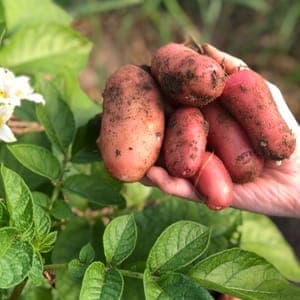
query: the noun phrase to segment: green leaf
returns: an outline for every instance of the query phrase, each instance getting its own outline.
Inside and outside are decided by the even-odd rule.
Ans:
[[[9,223],[9,214],[7,209],[5,205],[1,200],[0,202],[0,228],[8,225]]]
[[[34,203],[34,204],[39,206],[47,210],[50,208],[51,204],[51,200],[48,195],[45,194],[41,192],[34,191],[33,193],[32,191],[32,195]]]
[[[53,156],[51,152],[45,148],[29,144],[17,144],[8,146],[9,151],[14,155],[17,160],[27,168],[33,172],[40,175],[48,178],[54,180],[58,178],[60,174],[60,166],[59,162],[55,156]]]
[[[240,246],[242,249],[254,252],[258,255],[263,257],[271,263],[287,278],[291,280],[300,282],[300,264],[292,249],[276,226],[269,218],[265,216],[247,212],[243,212],[243,224],[240,228],[241,234]]]
[[[106,270],[104,265],[100,262],[93,262],[88,268],[85,273],[80,294],[80,300],[94,300],[107,299],[116,300],[121,299],[122,294],[124,285],[123,276],[116,270],[112,269]]]
[[[34,220],[36,239],[39,240],[43,239],[50,231],[51,227],[51,220],[49,214],[41,207],[37,205],[33,205],[33,220]]]
[[[204,289],[190,279],[186,276],[182,274],[177,273],[168,274],[163,276],[158,282],[159,285],[163,291],[163,298],[161,295],[159,298],[174,300],[187,299],[210,300],[214,299],[208,292],[208,291]]]
[[[77,128],[85,124],[92,118],[102,110],[100,104],[97,104],[88,97],[81,88],[77,78],[68,68],[65,68],[59,72],[53,80],[55,86],[61,93],[63,99],[67,102],[73,113],[76,125]]]
[[[137,230],[135,222],[133,215],[127,215],[118,217],[111,221],[106,228],[103,236],[104,252],[108,263],[114,265],[118,265],[122,263],[133,251],[135,247],[137,236]]]
[[[32,266],[33,256],[33,249],[31,244],[21,239],[18,231],[14,228],[6,227],[0,228],[0,288],[6,289],[14,286],[21,282],[28,274]]]
[[[124,280],[124,288],[123,292],[122,299],[127,300],[144,300],[145,298],[143,283],[142,279],[141,281],[140,279],[127,277],[125,275]]]
[[[163,231],[153,246],[147,260],[147,265],[151,272],[157,272],[161,273],[169,271],[174,271],[188,265],[203,253],[207,249],[210,238],[210,231],[207,227],[192,221],[180,221],[173,224]]]
[[[204,289],[185,275],[177,273],[168,273],[161,278],[155,281],[151,276],[150,271],[147,269],[144,274],[144,286],[146,298],[148,300],[156,300],[160,299],[171,300],[192,299],[203,300],[213,300],[214,298]]]
[[[141,212],[138,212],[134,214],[138,229],[138,240],[134,252],[127,261],[145,261],[155,241],[164,229],[173,223],[182,220],[190,220],[202,224],[211,228],[212,230],[211,238],[212,242],[226,239],[229,240],[241,222],[241,216],[240,211],[232,209],[228,209],[216,212],[210,210],[204,205],[165,195],[154,189],[154,191],[150,197],[150,199],[159,199],[162,203],[145,209]],[[147,239],[144,238],[146,235]]]
[[[149,269],[145,269],[144,273],[143,282],[144,287],[145,295],[146,300],[153,300],[157,299],[163,294],[163,290],[162,289],[155,280],[151,277],[151,273]]]
[[[65,263],[75,258],[78,258],[80,251],[85,244],[90,243],[96,251],[96,257],[102,256],[99,252],[101,249],[101,245],[99,245],[99,240],[102,236],[103,232],[103,225],[98,223],[91,225],[85,218],[75,217],[69,221],[64,229],[59,234],[52,253],[52,263]]]
[[[288,283],[274,267],[264,259],[253,253],[239,249],[233,248],[213,255],[199,262],[188,272],[188,276],[203,287],[223,293],[229,294],[247,300],[259,299],[262,300],[283,300],[287,299],[292,300],[300,299],[300,288]]]
[[[51,251],[52,250],[57,239],[57,231],[52,231],[43,238],[40,242],[39,247],[39,251],[42,253],[46,253]]]
[[[89,243],[88,243],[80,250],[79,257],[80,262],[88,264],[92,263],[95,257],[95,252],[91,244]]]
[[[89,121],[86,125],[79,128],[76,133],[72,149],[72,162],[79,163],[88,163],[100,161],[101,157],[96,143],[96,141],[99,135],[100,129],[100,116],[96,116],[96,117]]]
[[[52,144],[54,145],[64,153],[68,147],[71,143],[73,139],[75,131],[75,123],[73,115],[69,107],[61,98],[58,92],[51,83],[39,78],[37,82],[37,89],[42,93],[46,100],[46,105],[37,105],[36,110],[37,116],[40,122],[44,127],[47,135]]]
[[[38,286],[42,284],[44,280],[43,275],[43,261],[41,256],[38,252],[34,252],[32,266],[28,275],[30,282],[30,284],[34,286]]]
[[[2,183],[4,188],[5,194],[5,199],[7,207],[10,217],[10,225],[16,228],[22,235],[24,239],[32,239],[34,231],[33,210],[33,202],[31,193],[29,189],[23,180],[18,174],[2,165],[1,168]]]
[[[68,219],[74,216],[71,209],[67,203],[63,200],[58,199],[58,200],[55,201],[51,210],[50,213],[53,217],[59,220],[64,219]]]
[[[55,283],[55,287],[58,293],[58,299],[69,300],[79,299],[79,295],[81,286],[81,283],[82,279],[80,278],[81,279],[75,277],[69,272],[67,268],[66,269],[60,270],[56,272]],[[36,299],[39,300],[41,299]]]
[[[96,176],[90,176],[81,174],[83,175],[74,175],[67,178],[63,183],[63,190],[68,196],[68,193],[74,193],[79,195],[87,199],[91,202],[100,205],[104,206],[111,205],[119,205],[123,203],[123,199],[118,190],[112,186],[102,181]]]
[[[42,6],[40,0],[20,0],[16,1],[6,0],[1,0],[5,11],[6,26],[9,33],[25,25],[32,24],[38,24],[48,22],[58,23],[62,24],[67,25],[71,22],[71,17],[62,9],[58,5],[54,4],[52,0],[43,0]]]
[[[124,184],[124,187],[122,193],[123,194],[128,206],[133,206],[131,205],[137,206],[143,206],[146,200],[149,196],[152,190],[152,188],[147,186],[142,185],[141,183],[136,182],[134,183],[128,183]]]
[[[86,64],[91,47],[90,43],[76,32],[69,28],[58,24],[50,23],[43,23],[36,25],[24,26],[14,34],[0,50],[0,65],[11,69],[17,73],[28,73],[32,74],[39,73],[43,73],[56,74],[58,70],[64,67],[68,67],[74,72],[78,72],[83,69]]]
[[[68,271],[71,275],[73,277],[80,279],[82,279],[86,270],[88,266],[87,264],[80,262],[80,260],[78,259],[72,259],[68,264]]]

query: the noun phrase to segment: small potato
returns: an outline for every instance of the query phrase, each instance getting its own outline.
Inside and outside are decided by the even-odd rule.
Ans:
[[[161,95],[155,82],[148,72],[139,67],[132,65],[125,65],[118,69],[108,80],[103,94],[104,100],[104,104],[100,136],[97,142],[105,165],[111,175],[119,180],[127,182],[132,182],[140,180],[157,159],[159,154],[163,139],[164,131],[164,115]]]
[[[289,157],[294,151],[296,144],[295,137],[281,116],[273,99],[269,89],[264,79],[258,74],[251,70],[243,70],[234,73],[229,76],[226,81],[226,85],[220,100],[222,104],[239,122],[245,130],[256,152],[261,156],[268,159],[277,160],[281,160]]]
[[[199,168],[206,145],[206,138],[208,129],[207,124],[204,120],[202,114],[198,108],[190,107],[183,107],[178,109],[173,113],[168,121],[165,136],[163,147],[164,159],[168,171],[172,176],[179,177],[188,178],[194,175]]]
[[[191,179],[196,188],[199,193],[207,197],[206,205],[210,208],[214,210],[219,210],[227,207],[231,205],[233,198],[233,184],[230,176],[227,170],[221,160],[214,154],[209,152],[205,152],[198,172],[194,175]]]
[[[170,43],[158,49],[153,55],[151,63],[151,71],[154,77],[155,77],[164,93],[174,101],[180,104],[200,107],[210,102],[222,94],[225,83],[225,74],[223,69],[216,61],[209,57],[198,53],[182,44]]]
[[[218,156],[222,161],[227,169],[233,181],[239,183],[244,183],[252,181],[261,174],[263,168],[264,162],[262,158],[258,157],[254,151],[246,134],[242,127],[217,101],[215,101],[202,108],[202,112],[206,120],[209,124],[208,145]]]

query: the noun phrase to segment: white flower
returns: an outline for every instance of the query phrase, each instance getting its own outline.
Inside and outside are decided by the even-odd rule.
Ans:
[[[0,68],[0,104],[16,106],[21,106],[21,100],[27,100],[32,101],[36,103],[40,103],[45,104],[45,100],[41,94],[35,93],[29,82],[30,78],[26,76],[20,76],[16,77],[13,73],[8,70],[4,68]]]
[[[11,117],[13,113],[14,109],[14,106],[10,105],[1,105],[0,108],[0,140],[2,140],[7,143],[16,141],[16,139],[13,133],[9,127],[6,123]]]

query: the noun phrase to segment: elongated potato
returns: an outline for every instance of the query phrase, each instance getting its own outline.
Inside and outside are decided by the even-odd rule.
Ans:
[[[227,170],[221,160],[214,154],[209,152],[205,152],[198,172],[191,178],[192,181],[199,193],[207,196],[206,205],[210,208],[215,210],[219,210],[227,207],[231,205],[233,198],[233,184],[230,176]]]
[[[176,110],[171,116],[167,124],[163,146],[164,158],[167,170],[172,176],[179,177],[188,178],[194,175],[199,168],[202,158],[203,153],[205,152],[207,131],[208,131],[207,124],[204,120],[202,114],[198,108],[190,107],[183,107]]]
[[[104,100],[104,104],[100,136],[97,142],[105,165],[111,175],[119,180],[127,182],[132,182],[140,180],[145,174],[148,169],[155,163],[159,154],[163,139],[164,131],[164,115],[161,98],[161,95],[157,86],[151,75],[141,68],[133,65],[125,65],[118,69],[108,80],[103,94]]]
[[[294,136],[284,120],[281,116],[273,99],[267,84],[261,76],[252,70],[244,70],[231,74],[226,81],[226,85],[220,100],[223,105],[229,110],[240,123],[245,130],[256,152],[267,159],[280,160],[287,158],[293,153],[296,145],[296,141]]]
[[[253,179],[260,175],[262,171],[264,162],[263,159],[256,155],[245,132],[239,123],[216,101],[215,101],[202,108],[202,110],[204,117],[209,124],[209,131],[207,141],[208,141],[208,145],[218,156],[222,161],[227,169],[233,181],[239,183],[244,183],[255,180]]]
[[[170,43],[158,49],[154,54],[151,63],[151,72],[157,80],[161,88],[165,94],[177,103],[192,106],[197,106],[199,107],[205,105],[221,95],[225,84],[225,74],[223,69],[216,61],[209,57],[198,53],[182,44]]]

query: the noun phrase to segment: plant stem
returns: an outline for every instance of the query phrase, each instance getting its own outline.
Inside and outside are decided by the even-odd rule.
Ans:
[[[135,272],[127,270],[122,269],[118,269],[119,272],[123,275],[127,277],[135,278],[137,279],[141,279],[142,281],[143,277],[143,273]]]
[[[25,278],[23,281],[16,286],[15,287],[9,299],[10,300],[18,300],[27,282],[28,278]]]
[[[67,264],[50,264],[48,265],[44,265],[44,271],[55,271],[66,268],[67,266]]]

